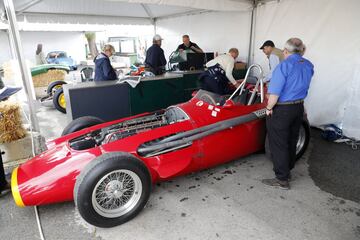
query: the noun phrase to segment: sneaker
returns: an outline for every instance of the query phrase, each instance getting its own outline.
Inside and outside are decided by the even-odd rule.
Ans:
[[[275,187],[285,190],[289,190],[290,188],[289,182],[287,181],[283,181],[277,179],[277,178],[274,178],[270,179],[263,179],[261,182],[266,185],[273,187]]]

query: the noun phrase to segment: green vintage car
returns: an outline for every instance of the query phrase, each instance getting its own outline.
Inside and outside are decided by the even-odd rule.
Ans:
[[[59,70],[63,70],[67,72],[67,74],[70,70],[70,68],[68,66],[59,64],[42,64],[44,65],[39,65],[31,68],[31,75],[34,76],[41,74],[46,73],[50,70],[55,70],[55,69]]]

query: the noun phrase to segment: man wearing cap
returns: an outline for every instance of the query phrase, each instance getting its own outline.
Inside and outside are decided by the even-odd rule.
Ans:
[[[231,48],[227,54],[220,55],[207,63],[206,64],[207,70],[201,74],[200,74],[199,78],[201,86],[200,88],[207,91],[213,92],[220,95],[231,94],[231,88],[229,88],[229,82],[237,87],[241,84],[240,80],[235,80],[232,74],[235,62],[235,60],[238,56],[239,52],[237,48]]]
[[[160,35],[156,34],[153,38],[153,45],[147,50],[146,55],[145,63],[147,69],[156,75],[160,75],[164,73],[165,71],[165,66],[167,62],[165,58],[164,52],[162,48],[161,49],[162,40],[163,40]]]
[[[182,40],[183,40],[183,44],[180,44],[176,50],[181,52],[182,51],[187,50],[191,50],[197,53],[203,53],[203,50],[195,43],[190,41],[189,35],[183,35]]]
[[[314,66],[310,61],[302,57],[305,50],[305,46],[300,38],[291,38],[286,43],[284,49],[284,61],[277,66],[274,71],[268,89],[269,98],[267,103],[266,112],[266,124],[272,161],[273,161],[273,168],[276,178],[261,180],[265,184],[274,187],[278,187],[282,189],[289,189],[290,170],[294,168],[296,156],[296,147],[304,112],[304,107],[303,105],[304,99],[307,95],[311,79],[314,73]]]
[[[113,80],[117,80],[117,75],[110,62],[110,58],[115,52],[115,50],[113,46],[109,44],[107,44],[103,47],[103,51],[94,59],[95,65],[95,72],[94,81],[102,81]]]
[[[270,40],[266,40],[260,48],[264,53],[267,57],[269,61],[269,66],[270,72],[266,75],[264,80],[265,82],[269,82],[270,81],[272,77],[272,73],[278,64],[284,60],[284,56],[281,50],[275,47],[274,42]]]

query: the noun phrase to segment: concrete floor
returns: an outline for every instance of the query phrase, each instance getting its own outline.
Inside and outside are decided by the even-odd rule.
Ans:
[[[260,240],[283,239],[302,240],[306,239],[327,240],[351,240],[360,239],[360,204],[325,192],[315,185],[308,171],[308,161],[314,145],[314,139],[310,144],[309,149],[304,156],[298,163],[293,173],[294,180],[289,191],[274,189],[265,186],[259,181],[263,178],[272,177],[272,164],[265,158],[264,154],[255,154],[221,166],[195,174],[177,178],[171,181],[155,185],[148,203],[144,210],[133,220],[120,226],[109,229],[94,228],[83,221],[74,207],[74,203],[65,203],[39,207],[41,219],[46,239],[101,239],[105,240],[124,239],[140,240],[163,239],[187,240],[196,239],[249,239]],[[11,194],[0,198],[0,239],[40,239],[37,230],[33,208],[17,208],[12,200]],[[66,123],[66,116],[55,110],[42,108],[38,114],[43,135],[47,138],[59,136]]]

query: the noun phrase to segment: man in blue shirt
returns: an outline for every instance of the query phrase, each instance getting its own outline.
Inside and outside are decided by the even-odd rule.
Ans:
[[[268,90],[269,97],[266,109],[266,113],[267,117],[266,122],[270,149],[276,177],[272,179],[267,179],[261,180],[264,184],[285,189],[289,189],[290,170],[295,166],[296,146],[304,112],[303,102],[308,93],[311,79],[314,73],[314,66],[310,61],[302,57],[305,50],[305,46],[301,40],[297,38],[291,38],[286,43],[283,51],[285,60],[277,66],[273,72],[271,81]]]
[[[102,51],[94,60],[95,64],[95,72],[94,81],[102,81],[113,80],[117,80],[117,75],[115,71],[111,65],[109,57],[110,57],[114,54],[115,50],[113,46],[109,44],[106,44],[103,49],[103,53]]]
[[[156,75],[160,75],[164,73],[165,71],[165,66],[167,62],[165,58],[164,52],[162,48],[161,49],[162,40],[163,40],[160,35],[156,34],[153,38],[153,45],[147,50],[146,55],[145,64],[147,69]]]

